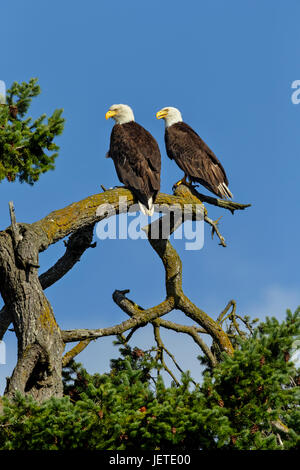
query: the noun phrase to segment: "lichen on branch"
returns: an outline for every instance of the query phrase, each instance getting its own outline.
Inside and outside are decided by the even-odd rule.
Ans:
[[[208,217],[208,212],[204,205],[205,197],[194,194],[187,186],[179,185],[173,195],[158,193],[155,209],[161,213],[167,214],[171,212],[172,216],[164,216],[153,222],[145,229],[150,245],[161,259],[165,273],[165,289],[166,297],[157,305],[144,309],[126,297],[127,291],[115,291],[112,300],[130,317],[121,323],[107,328],[90,329],[60,330],[51,307],[42,291],[63,277],[74,265],[87,248],[94,246],[91,242],[94,224],[104,219],[129,210],[136,202],[134,195],[128,189],[120,187],[102,192],[73,203],[63,209],[55,210],[39,221],[29,224],[15,222],[0,234],[0,283],[1,293],[6,305],[0,313],[0,333],[3,334],[8,325],[8,321],[10,314],[14,323],[14,327],[19,343],[24,345],[23,350],[29,345],[39,344],[47,356],[38,356],[39,375],[34,378],[34,384],[29,377],[30,389],[39,397],[44,398],[53,392],[57,397],[62,391],[59,375],[62,365],[81,351],[88,345],[90,340],[108,336],[116,336],[128,332],[127,339],[139,328],[149,323],[153,325],[156,338],[160,346],[159,329],[163,327],[188,334],[202,350],[213,367],[218,359],[199,335],[203,332],[211,337],[220,350],[232,356],[233,346],[229,336],[223,329],[221,324],[191,302],[184,292],[182,285],[182,263],[179,255],[170,242],[169,237],[184,221],[183,213],[191,220],[199,220],[199,206],[203,215],[202,220],[211,226],[222,242],[223,238],[219,230],[218,221],[212,222]],[[66,245],[66,254],[43,274],[38,277],[38,257],[40,252],[67,236],[71,236]],[[180,310],[195,322],[195,326],[187,329],[184,325],[173,324],[162,318],[175,309]],[[170,220],[168,236],[151,237],[152,232],[161,233],[162,225],[166,217]],[[225,208],[229,210],[242,210],[248,206],[226,201]],[[41,374],[47,374],[47,389],[44,394],[39,392]],[[79,342],[70,352],[63,356],[64,343]],[[20,377],[16,374],[13,381],[14,387]],[[99,207],[109,207],[109,211],[99,211]],[[126,199],[126,205],[120,205],[120,199]],[[20,239],[16,240],[16,233],[20,234]],[[26,289],[21,288],[24,282]]]

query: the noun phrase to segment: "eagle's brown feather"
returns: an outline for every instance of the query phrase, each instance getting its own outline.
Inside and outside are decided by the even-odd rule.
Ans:
[[[195,131],[187,124],[183,122],[178,122],[166,128],[165,135],[166,152],[170,159],[174,159],[177,164],[193,182],[198,182],[215,194],[221,198],[228,197],[233,197],[228,188],[228,180],[224,168],[216,156]]]
[[[161,154],[157,142],[149,132],[136,122],[132,121],[122,124],[115,124],[111,132],[110,145],[108,156],[112,158],[114,162],[117,174],[121,182],[133,192],[139,201],[149,209],[148,202],[150,199],[154,202],[160,188]]]

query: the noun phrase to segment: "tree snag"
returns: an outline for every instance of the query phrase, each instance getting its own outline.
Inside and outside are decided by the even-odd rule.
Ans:
[[[186,333],[191,336],[207,357],[212,367],[217,364],[217,358],[200,335],[208,334],[222,351],[233,355],[233,348],[229,336],[222,328],[222,322],[213,319],[189,300],[182,290],[182,266],[181,259],[168,238],[160,237],[156,239],[150,238],[151,231],[162,223],[163,216],[145,229],[150,244],[162,261],[165,272],[166,298],[159,305],[144,309],[125,296],[129,291],[114,291],[113,300],[130,317],[120,324],[106,328],[92,329],[60,330],[50,304],[45,295],[44,290],[64,276],[80,258],[87,248],[94,247],[92,240],[94,224],[113,214],[111,213],[98,214],[97,210],[100,205],[109,204],[117,214],[128,210],[136,202],[132,193],[123,187],[105,191],[89,197],[59,210],[54,211],[44,218],[32,224],[16,223],[13,207],[10,203],[12,225],[0,233],[0,291],[5,304],[0,313],[0,339],[3,337],[11,322],[18,341],[18,358],[16,366],[11,377],[7,382],[5,393],[8,397],[13,397],[16,391],[31,395],[40,402],[52,396],[62,397],[62,367],[86,347],[91,340],[110,335],[121,335],[128,330],[128,339],[139,328],[148,323],[153,324],[156,341],[161,351],[166,351],[171,356],[161,341],[159,328],[163,327]],[[207,202],[231,211],[242,210],[249,206],[229,201],[223,201],[192,191],[184,185],[179,185],[173,195],[160,193],[156,199],[160,212],[169,213],[175,205],[183,210],[185,204],[190,206],[190,219],[197,218],[197,205]],[[65,254],[48,270],[39,276],[39,253],[69,235]],[[161,318],[174,309],[179,309],[195,322],[195,326],[190,327],[173,323]],[[208,218],[206,208],[204,208],[204,221],[212,227],[212,234],[216,233],[222,245],[226,246],[224,238],[220,233],[216,223]],[[170,229],[170,235],[182,222],[182,217],[173,217]],[[70,352],[64,355],[65,344],[71,342],[79,342]],[[119,200],[122,196],[127,198],[127,207],[119,206]],[[235,322],[237,316],[231,315]]]

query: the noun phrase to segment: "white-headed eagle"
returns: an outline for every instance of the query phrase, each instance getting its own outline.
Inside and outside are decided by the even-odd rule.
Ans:
[[[221,198],[232,198],[233,196],[228,187],[228,180],[224,169],[220,162],[215,155],[195,131],[187,124],[182,119],[181,113],[177,108],[171,107],[165,107],[156,113],[157,120],[163,118],[165,121],[165,142],[167,154],[170,159],[174,159],[177,164],[184,172],[185,177],[176,184],[185,183],[188,176],[191,182],[198,182],[210,191]]]
[[[120,181],[129,189],[133,192],[137,199],[142,213],[152,216],[154,212],[154,203],[160,188],[161,157],[159,148],[157,143],[151,134],[134,120],[134,115],[132,110],[128,105],[120,104],[111,106],[106,114],[106,119],[112,118],[116,121],[112,130],[110,140],[110,146],[107,157],[113,159],[116,171]]]

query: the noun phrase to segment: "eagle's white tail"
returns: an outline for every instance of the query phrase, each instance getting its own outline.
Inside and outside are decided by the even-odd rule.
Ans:
[[[225,183],[224,182],[220,184],[219,184],[218,188],[223,197],[228,198],[233,198],[233,195]]]
[[[153,216],[154,212],[154,206],[153,202],[152,197],[148,200],[148,203],[149,209],[143,204],[139,201],[138,200],[139,206],[141,211],[144,215]]]

